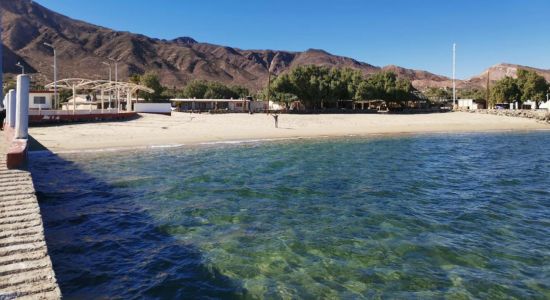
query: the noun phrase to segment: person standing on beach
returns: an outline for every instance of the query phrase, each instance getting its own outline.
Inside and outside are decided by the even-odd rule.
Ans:
[[[273,114],[274,119],[275,123],[275,128],[278,128],[278,116],[279,118],[278,114]]]
[[[0,130],[3,131],[4,129],[4,123],[6,115],[6,111],[1,103],[0,104]]]

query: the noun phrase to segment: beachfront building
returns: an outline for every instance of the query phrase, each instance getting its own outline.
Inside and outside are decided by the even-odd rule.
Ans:
[[[550,101],[540,102],[538,104],[538,108],[536,101],[528,100],[521,104],[521,108],[530,110],[529,109],[533,110],[538,109],[543,109],[550,110]]]
[[[252,112],[261,112],[266,110],[266,101],[256,101],[249,99],[171,99],[170,101],[177,111],[184,112],[231,112],[235,113]],[[269,110],[278,110],[282,108],[280,106],[270,101]]]
[[[151,93],[155,91],[145,86],[127,82],[117,82],[101,80],[93,80],[78,78],[61,79],[55,83],[51,83],[45,86],[52,89],[55,85],[59,89],[72,90],[72,96],[68,101],[62,105],[62,110],[71,110],[74,115],[77,110],[89,110],[100,109],[102,112],[111,108],[115,108],[119,112],[123,110],[131,111],[134,103],[140,100],[132,97],[140,91]],[[92,91],[92,95],[77,95],[78,90]]]
[[[48,110],[53,109],[53,102],[54,92],[52,91],[30,91],[29,96],[29,109],[32,110]]]
[[[102,105],[106,109],[115,109],[117,102],[111,97],[110,99],[109,95],[103,95],[103,99],[100,95],[93,95],[81,94],[76,96],[74,100],[72,96],[68,98],[67,102],[62,103],[62,110],[72,110],[74,105],[76,110],[90,110],[101,109]],[[120,101],[123,108],[126,104],[125,99]]]
[[[486,109],[485,100],[467,99],[458,99],[458,108],[463,109],[474,110],[481,109]]]

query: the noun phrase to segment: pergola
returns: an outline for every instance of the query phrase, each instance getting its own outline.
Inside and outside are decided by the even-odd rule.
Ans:
[[[104,93],[108,91],[110,96],[114,92],[115,92],[117,103],[117,111],[119,112],[121,108],[120,103],[120,99],[121,93],[126,95],[127,103],[127,110],[130,110],[132,103],[131,95],[139,91],[150,93],[154,93],[155,91],[145,86],[127,82],[117,82],[102,80],[93,80],[78,78],[70,78],[68,79],[63,79],[46,85],[45,88],[52,88],[56,86],[61,89],[72,90],[73,98],[73,114],[75,113],[76,107],[76,96],[77,90],[87,89],[88,90],[100,91],[101,95],[101,111],[103,114],[104,106]]]

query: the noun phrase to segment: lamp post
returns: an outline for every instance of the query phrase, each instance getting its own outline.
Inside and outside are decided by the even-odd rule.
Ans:
[[[107,66],[108,66],[109,70],[109,84],[110,82],[109,89],[109,111],[111,108],[111,99],[112,93],[111,89],[112,79],[112,71],[110,63],[106,62],[103,62],[101,63]],[[103,102],[103,99],[102,100]]]
[[[20,74],[24,75],[25,74],[25,70],[23,65],[19,62],[15,65],[22,69],[22,73]]]
[[[269,64],[268,71],[268,77],[267,94],[267,99],[266,114],[269,114],[269,109],[270,97],[270,93],[271,77],[273,62],[272,60]]]
[[[54,60],[54,66],[53,64],[54,70],[54,107],[57,109],[59,103],[58,99],[57,80],[57,59],[56,50],[54,46],[52,44],[48,43],[44,43],[44,45],[52,49],[53,50]]]
[[[113,58],[109,57],[108,59],[113,62],[114,62],[115,68],[115,76],[116,92],[115,92],[117,103],[117,112],[121,111],[120,110],[120,97],[118,85],[118,60],[116,60]]]
[[[456,43],[453,43],[453,72],[452,76],[453,94],[453,105],[458,105],[456,97]]]

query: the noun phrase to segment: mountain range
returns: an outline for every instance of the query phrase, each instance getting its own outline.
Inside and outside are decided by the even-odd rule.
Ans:
[[[334,55],[319,49],[311,49],[301,52],[269,50],[246,50],[230,47],[198,42],[190,37],[181,37],[170,40],[158,39],[132,33],[117,31],[70,18],[50,10],[31,0],[0,0],[3,31],[2,35],[4,72],[14,74],[21,71],[15,65],[18,61],[23,64],[27,73],[34,73],[33,79],[41,84],[53,81],[52,50],[43,44],[50,43],[56,47],[58,58],[58,78],[77,78],[108,79],[108,67],[102,62],[109,62],[108,58],[118,60],[119,79],[126,80],[130,74],[139,74],[149,71],[159,73],[163,85],[179,87],[194,79],[218,81],[227,84],[242,85],[254,91],[265,87],[270,68],[274,74],[280,74],[297,66],[314,64],[332,67],[347,67],[359,70],[367,75],[384,70],[394,71],[399,77],[409,79],[417,89],[424,89],[430,87],[449,87],[453,84],[450,78],[425,71],[409,69],[393,65],[380,67],[346,57]],[[550,81],[550,71],[510,64],[500,64],[488,68],[492,81],[500,79],[505,76],[514,76],[518,68],[526,68],[536,71]],[[483,88],[486,84],[487,70],[480,75],[456,82],[459,88]]]

